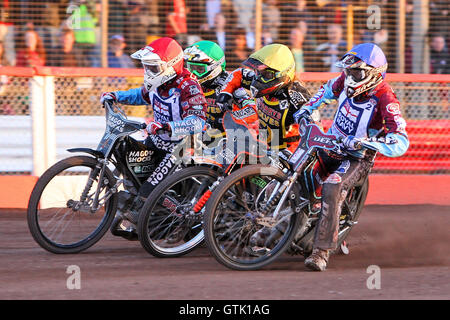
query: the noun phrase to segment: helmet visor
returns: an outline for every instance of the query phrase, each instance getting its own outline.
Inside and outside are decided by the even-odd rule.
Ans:
[[[208,67],[206,64],[193,62],[187,61],[186,64],[188,70],[192,73],[198,77],[202,77],[208,73]]]

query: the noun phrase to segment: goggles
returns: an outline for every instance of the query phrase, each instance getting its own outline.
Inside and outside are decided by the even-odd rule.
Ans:
[[[198,77],[202,77],[208,73],[209,72],[208,67],[209,66],[203,63],[200,63],[187,61],[186,64],[187,69],[192,73]]]
[[[267,83],[275,79],[276,79],[279,74],[279,72],[275,70],[271,69],[257,70],[256,68],[256,73],[257,79],[265,83]]]
[[[145,63],[144,65],[143,63],[145,73],[149,76],[153,76],[152,77],[156,76],[160,74],[164,71],[164,67],[161,63],[153,64],[149,64]]]
[[[344,71],[345,75],[348,76],[352,77],[355,82],[359,82],[366,78],[366,71],[360,68],[345,68]]]

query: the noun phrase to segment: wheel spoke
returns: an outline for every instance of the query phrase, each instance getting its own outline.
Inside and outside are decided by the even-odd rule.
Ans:
[[[98,208],[95,215],[91,211],[93,196],[97,193],[91,190],[100,186],[96,181],[90,183],[88,178],[97,164],[97,160],[91,157],[83,156],[76,156],[62,160],[49,169],[37,182],[32,197],[28,211],[28,218],[31,232],[38,243],[47,250],[57,253],[79,252],[97,242],[108,228],[114,214],[111,210],[110,201],[114,198],[108,185],[104,185],[98,190],[99,198]],[[113,184],[114,179],[108,169],[105,173],[105,179]],[[78,202],[83,192],[87,195],[83,203]]]

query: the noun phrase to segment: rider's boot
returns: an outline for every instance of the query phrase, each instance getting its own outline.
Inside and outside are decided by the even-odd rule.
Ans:
[[[265,227],[263,227],[263,228],[254,233],[250,238],[250,242],[249,240],[251,246],[264,247],[266,242],[269,237],[271,233],[271,228]]]
[[[305,265],[310,269],[316,271],[324,271],[326,268],[328,263],[329,257],[329,250],[323,250],[319,248],[314,248],[311,255],[307,258],[305,260]]]
[[[121,236],[129,240],[137,240],[138,238],[136,228],[139,216],[139,213],[144,204],[146,199],[140,196],[136,196],[131,204],[130,204],[117,213],[115,220],[113,224],[112,234],[117,236]]]

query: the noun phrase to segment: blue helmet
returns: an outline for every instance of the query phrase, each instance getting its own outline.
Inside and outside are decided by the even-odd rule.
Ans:
[[[388,64],[387,65],[387,60],[381,48],[372,43],[364,43],[355,46],[341,58],[341,60],[336,63],[336,66],[343,68],[346,75],[345,88],[348,98],[353,97],[373,88],[379,84],[385,77]]]

